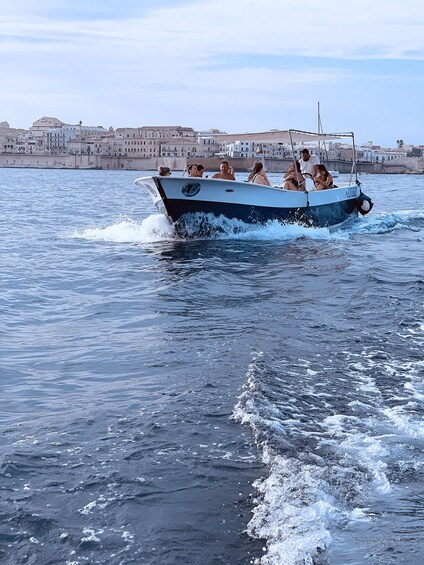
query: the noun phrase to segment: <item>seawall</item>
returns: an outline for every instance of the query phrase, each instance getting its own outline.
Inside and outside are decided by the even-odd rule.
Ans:
[[[222,157],[192,157],[188,159],[177,157],[169,157],[163,158],[155,157],[149,158],[115,157],[96,155],[34,155],[0,154],[0,168],[37,168],[70,169],[126,170],[154,171],[160,166],[166,166],[175,171],[183,171],[187,163],[201,163],[207,171],[218,171]],[[401,173],[410,172],[404,164],[357,163],[357,172],[370,173]],[[286,171],[291,159],[265,159],[265,167],[268,172],[280,173]],[[246,172],[251,170],[256,159],[242,158],[226,158],[237,172]],[[351,163],[347,161],[329,161],[328,167],[341,173],[351,173]]]

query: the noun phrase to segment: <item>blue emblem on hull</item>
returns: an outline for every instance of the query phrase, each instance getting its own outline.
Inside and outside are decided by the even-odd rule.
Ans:
[[[196,182],[192,182],[194,183],[189,183],[183,186],[182,190],[182,194],[188,197],[190,197],[194,196],[198,194],[201,188],[201,187],[200,183]]]

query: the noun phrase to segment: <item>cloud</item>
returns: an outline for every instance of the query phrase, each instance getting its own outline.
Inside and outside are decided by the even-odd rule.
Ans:
[[[332,110],[341,106],[354,108],[365,99],[358,87],[382,92],[377,81],[412,83],[423,93],[417,75],[423,76],[424,46],[424,2],[409,0],[408,9],[398,0],[362,0],[349,4],[333,0],[313,1],[249,0],[229,2],[222,0],[160,1],[124,0],[120,2],[24,0],[18,4],[7,0],[0,16],[0,73],[8,78],[6,87],[0,93],[3,116],[16,126],[27,127],[44,113],[64,120],[111,124],[116,126],[179,122],[191,126],[202,115],[202,127],[225,127],[229,129],[248,122],[262,123],[262,127],[287,127],[282,121],[288,117],[309,122],[305,109],[315,107],[318,96]],[[394,103],[396,94],[385,94],[385,103]],[[378,104],[372,91],[367,98]],[[393,89],[400,92],[401,86],[393,84]]]

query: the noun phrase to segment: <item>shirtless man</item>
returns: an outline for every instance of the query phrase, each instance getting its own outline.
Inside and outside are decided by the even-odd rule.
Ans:
[[[236,180],[231,168],[230,167],[229,163],[226,161],[222,161],[220,165],[220,173],[213,174],[211,178],[230,180]]]

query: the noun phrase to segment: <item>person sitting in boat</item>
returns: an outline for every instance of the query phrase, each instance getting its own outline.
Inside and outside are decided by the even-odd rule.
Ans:
[[[228,180],[236,180],[232,169],[227,161],[222,161],[220,164],[220,171],[219,173],[215,173],[211,178]]]
[[[333,186],[333,177],[327,169],[322,163],[317,166],[318,174],[314,179],[316,190],[322,190],[334,187]]]
[[[321,163],[317,155],[311,155],[308,149],[305,148],[301,150],[301,157],[299,160],[300,165],[302,174],[314,179],[317,174],[317,166]]]
[[[289,166],[284,178],[284,189],[288,190],[301,191],[306,191],[305,183],[305,179],[302,174],[300,164],[297,160],[294,164],[293,161]]]
[[[253,183],[269,186],[271,186],[264,169],[263,163],[259,162],[257,162],[254,166],[252,172],[249,176],[248,178],[248,182]]]
[[[159,176],[170,176],[171,174],[170,168],[169,167],[161,166],[160,168],[159,166],[158,172]]]
[[[188,166],[188,175],[191,177],[202,177],[203,175],[204,169],[203,165],[199,164],[192,164]]]

